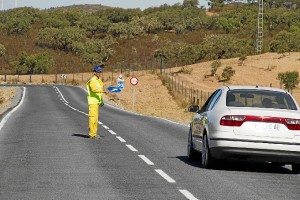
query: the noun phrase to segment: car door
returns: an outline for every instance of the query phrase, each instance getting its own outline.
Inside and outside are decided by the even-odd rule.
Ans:
[[[201,151],[202,147],[202,141],[203,133],[205,129],[207,117],[207,110],[212,108],[211,104],[212,105],[215,103],[217,98],[215,97],[219,97],[221,92],[220,91],[222,90],[216,90],[207,100],[205,103],[197,113],[194,117],[193,122],[193,134],[194,148],[198,150],[199,151]]]

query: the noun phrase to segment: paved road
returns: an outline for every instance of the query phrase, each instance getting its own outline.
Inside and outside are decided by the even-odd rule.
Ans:
[[[265,164],[237,163],[229,162],[225,163],[216,170],[206,170],[201,168],[200,161],[188,161],[186,155],[186,146],[188,127],[164,120],[134,114],[106,105],[100,110],[99,129],[101,141],[87,139],[87,128],[88,120],[87,116],[86,93],[82,88],[58,86],[26,86],[24,97],[21,104],[5,123],[1,122],[0,127],[0,199],[99,199],[104,200],[133,199],[164,199],[204,199],[215,200],[240,199],[255,200],[270,199],[274,200],[289,199],[300,200],[300,176],[291,174],[289,169],[282,167],[276,167]]]

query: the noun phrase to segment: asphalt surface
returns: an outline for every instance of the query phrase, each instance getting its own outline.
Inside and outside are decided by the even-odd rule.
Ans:
[[[86,93],[83,89],[76,87],[54,86],[25,86],[25,93],[19,105],[9,117],[3,117],[0,126],[0,199],[101,199],[106,200],[133,199],[164,199],[194,199],[225,200],[234,199],[257,200],[268,199],[277,200],[300,200],[300,175],[291,174],[289,166],[278,167],[267,164],[232,162],[224,162],[216,170],[208,170],[201,168],[200,160],[188,161],[186,154],[188,127],[162,119],[143,116],[125,111],[106,105],[100,109],[99,130],[101,140],[91,140],[87,138],[88,132],[88,109],[86,101]]]

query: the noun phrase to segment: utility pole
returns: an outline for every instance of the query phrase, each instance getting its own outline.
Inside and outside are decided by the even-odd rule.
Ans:
[[[262,52],[263,44],[263,0],[258,0],[258,11],[257,28],[257,35],[256,50],[256,54],[260,54]]]
[[[4,8],[4,0],[2,0],[1,5],[1,9],[3,12]]]

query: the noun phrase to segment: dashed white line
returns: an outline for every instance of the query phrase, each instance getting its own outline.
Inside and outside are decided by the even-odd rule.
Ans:
[[[199,200],[197,198],[192,195],[189,191],[185,190],[178,190],[189,200]]]
[[[177,182],[173,179],[162,170],[160,169],[155,169],[156,172],[168,182],[171,183],[175,183]],[[188,200],[198,200],[196,197],[187,190],[180,189],[179,192],[183,194]],[[68,106],[69,102],[66,101],[61,93],[57,87],[55,87],[57,92],[59,93],[61,98],[60,100],[64,101],[65,105],[66,105],[72,109],[84,114],[87,115],[89,115],[81,111],[74,108],[69,105]],[[154,165],[154,163],[145,156],[143,155],[138,155],[146,164],[150,165]],[[98,121],[98,124],[102,125],[103,127],[104,128],[113,135],[117,135],[114,131],[110,130],[110,128],[102,123],[103,122]],[[132,145],[126,145],[131,151],[135,152],[139,151],[132,146]],[[124,143],[126,142],[122,137],[118,136],[116,138],[122,142]],[[0,123],[0,129],[2,128],[3,124],[4,123]],[[24,99],[24,94],[23,97]],[[3,121],[5,121],[4,119]],[[24,93],[25,95],[25,92]]]
[[[118,136],[116,138],[120,141],[124,143],[126,143],[126,142],[122,137]]]
[[[125,145],[132,151],[137,152],[139,150],[135,149],[132,145]]]
[[[113,135],[117,135],[116,134],[114,131],[110,130],[107,131],[109,132]]]
[[[146,164],[150,165],[154,165],[155,164],[146,157],[147,156],[142,155],[138,155]]]
[[[160,175],[167,181],[170,183],[175,183],[177,182],[168,175],[160,169],[159,169],[154,170]]]
[[[109,130],[109,127],[105,125],[102,125],[104,129],[105,128],[107,130]]]

